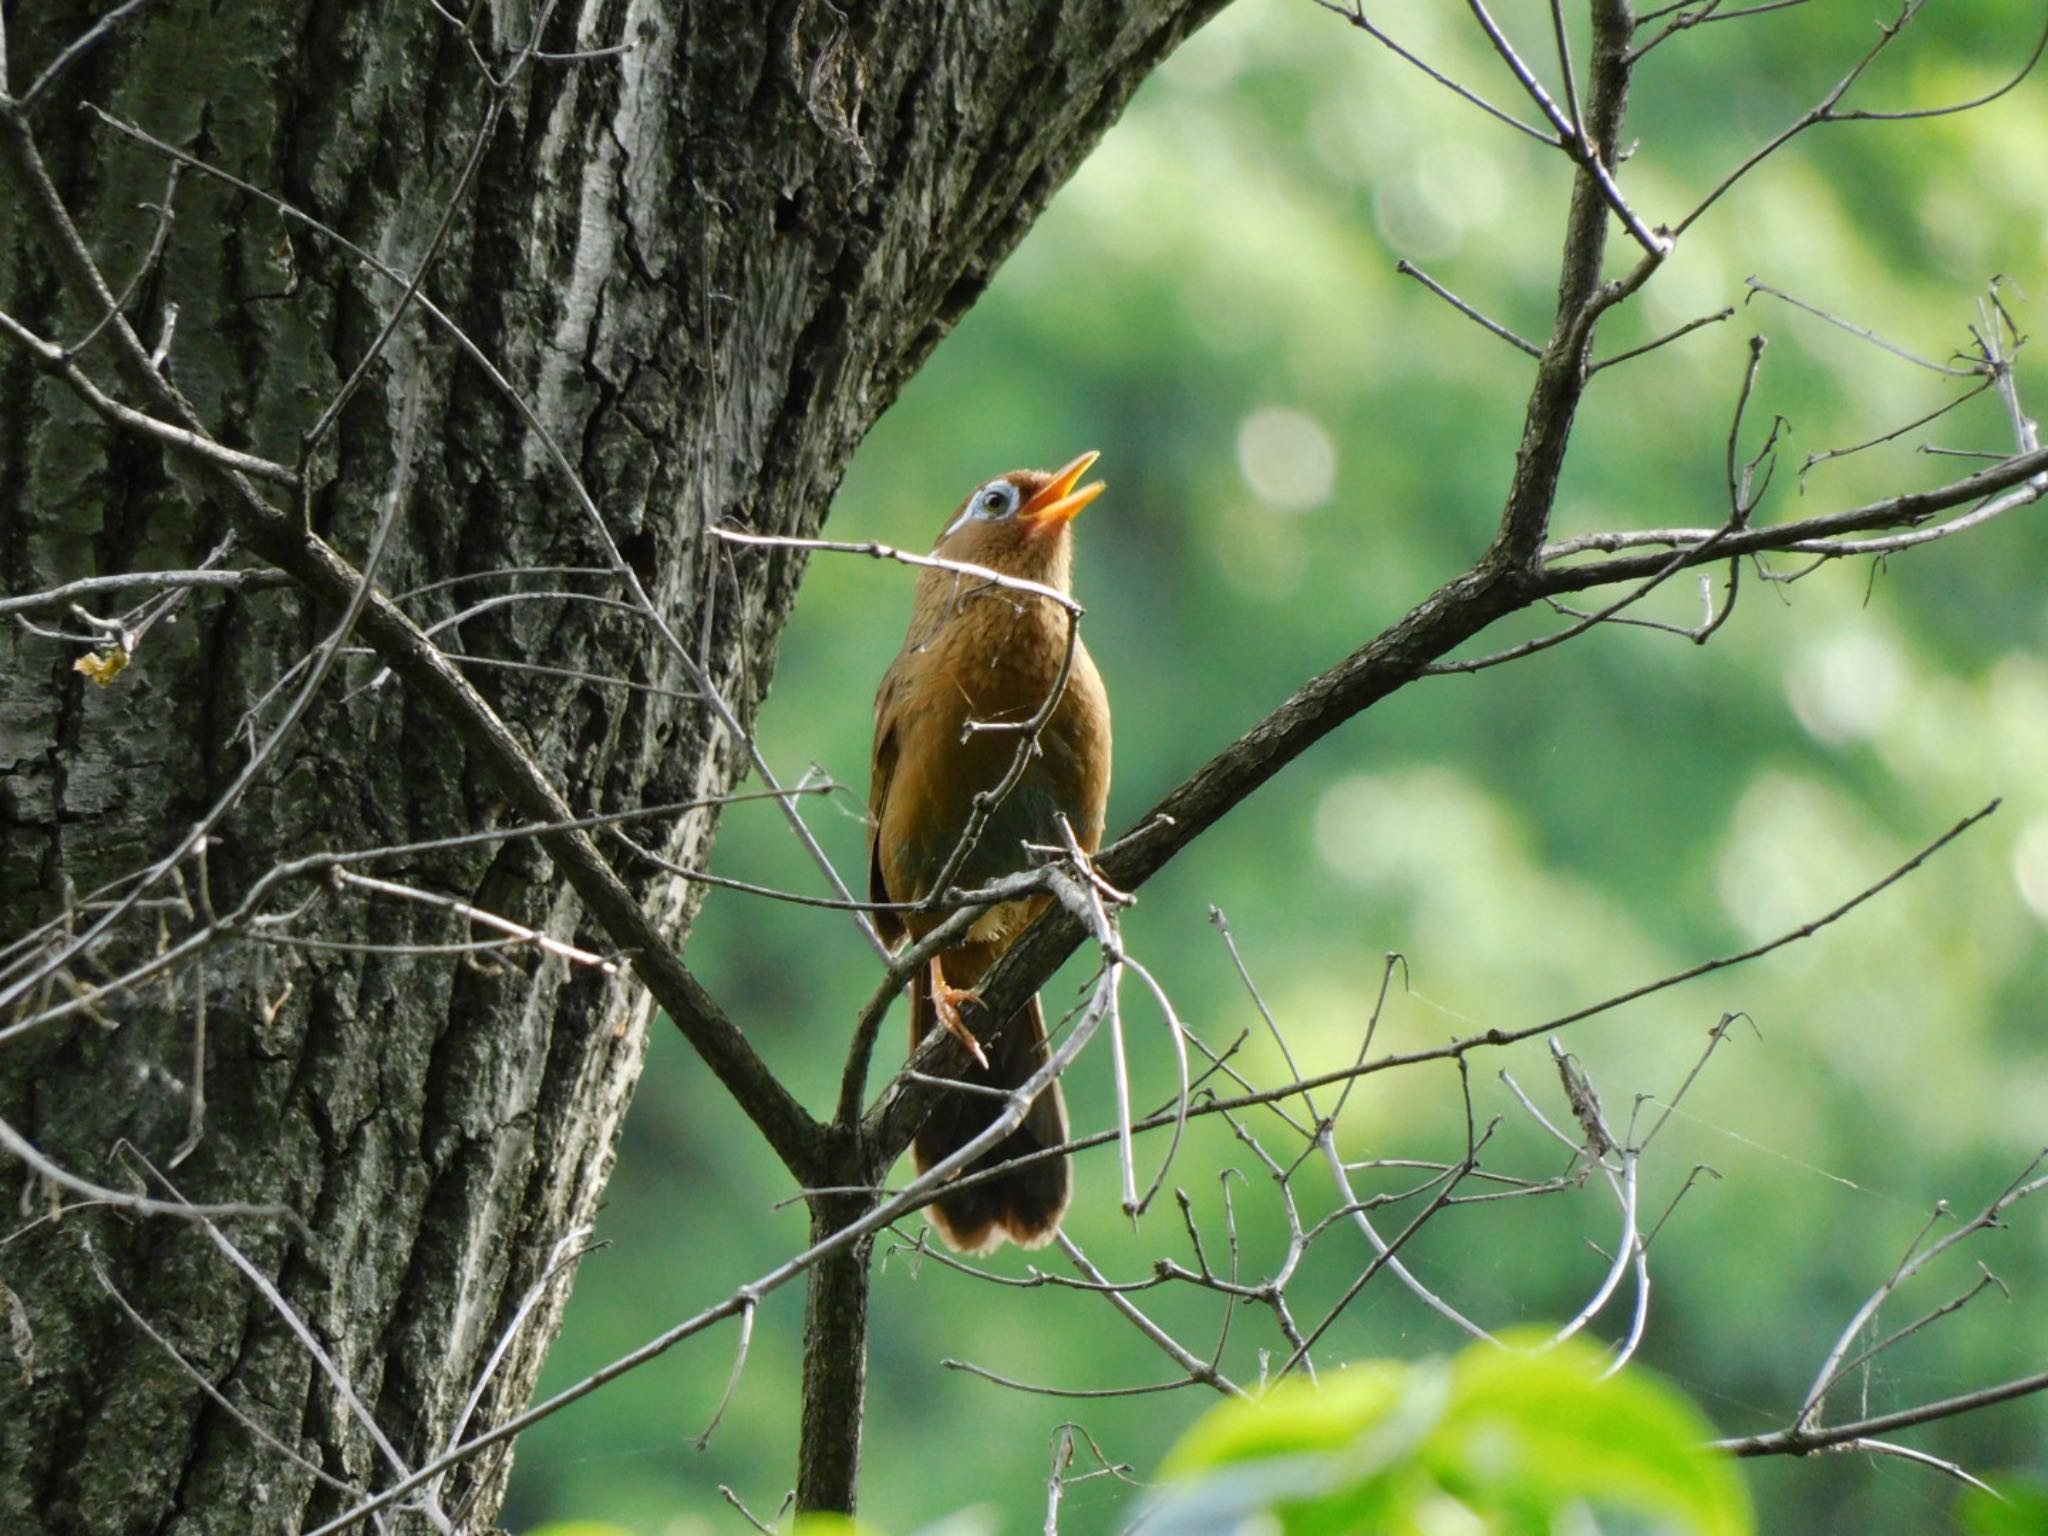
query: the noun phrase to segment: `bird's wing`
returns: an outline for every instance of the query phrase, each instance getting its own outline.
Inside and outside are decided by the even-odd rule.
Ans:
[[[889,788],[895,772],[899,751],[896,723],[899,690],[896,670],[893,665],[883,678],[876,697],[876,726],[871,764],[869,867],[869,896],[871,901],[884,904],[894,899],[889,891],[881,858],[880,835]],[[896,913],[880,911],[872,914],[878,931],[886,941],[893,943],[904,935],[903,925]]]

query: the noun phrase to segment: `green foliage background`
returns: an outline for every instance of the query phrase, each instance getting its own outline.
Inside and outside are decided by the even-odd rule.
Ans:
[[[1829,908],[1996,794],[2004,810],[1881,901],[1805,944],[1572,1029],[1567,1039],[1619,1118],[1637,1093],[1668,1097],[1725,1010],[1749,1014],[1651,1154],[1644,1205],[1660,1212],[1697,1161],[1717,1168],[1658,1236],[1646,1359],[1732,1434],[1784,1423],[1833,1336],[1942,1199],[1975,1210],[2028,1161],[2048,1131],[2048,602],[2040,575],[2048,538],[2039,508],[1877,568],[1843,562],[1788,588],[1746,580],[1735,617],[1708,645],[1610,626],[1522,664],[1411,686],[1325,742],[1148,886],[1125,931],[1196,1029],[1221,1044],[1256,1022],[1206,914],[1219,903],[1308,1070],[1350,1059],[1388,950],[1411,962],[1379,1039],[1394,1049],[1530,1022],[1786,929]],[[1097,446],[1111,491],[1082,521],[1079,593],[1117,712],[1113,829],[1471,559],[1491,533],[1514,454],[1531,365],[1392,269],[1404,255],[1525,336],[1547,335],[1568,169],[1303,0],[1244,0],[1164,68],[862,449],[831,517],[831,534],[922,548],[974,483]],[[1727,428],[1751,334],[1770,338],[1749,441],[1780,411],[1792,435],[1763,517],[1791,518],[1946,479],[1969,466],[1914,447],[2007,448],[2012,430],[1989,395],[1925,430],[1797,477],[1804,455],[1864,441],[1932,409],[1962,387],[1771,299],[1742,303],[1750,274],[1939,361],[1965,346],[1987,278],[2003,272],[2023,326],[2048,302],[2048,87],[2035,79],[1985,111],[1924,122],[1827,125],[1792,145],[1714,210],[1601,341],[1610,353],[1731,303],[1737,317],[1597,379],[1581,414],[1557,531],[1719,522]],[[883,1528],[1037,1529],[1054,1426],[1074,1417],[1142,1478],[1202,1407],[1194,1392],[1085,1402],[1015,1394],[939,1366],[949,1356],[1048,1385],[1093,1388],[1168,1380],[1171,1364],[1094,1297],[991,1287],[899,1254],[880,1261],[863,1511]],[[585,1260],[548,1385],[572,1380],[800,1247],[804,1222],[779,1171],[679,1040],[658,1030],[595,1254]],[[770,1512],[792,1479],[800,1293],[764,1306],[747,1374],[711,1448],[690,1447],[727,1380],[730,1338],[693,1343],[525,1437],[507,1523],[593,1517],[648,1536],[742,1529],[716,1484]],[[1674,37],[1640,74],[1623,183],[1653,221],[1676,219],[1740,158],[1816,100],[1876,35],[1877,0],[1820,1]],[[860,870],[871,686],[900,643],[911,573],[828,555],[813,563],[761,728],[771,760],[792,776],[814,761],[855,792],[813,815],[847,872]],[[875,965],[845,917],[713,892],[687,958],[810,1103],[825,1104]],[[1459,1306],[1498,1326],[1569,1316],[1597,1282],[1617,1221],[1604,1190],[1452,1211],[1417,1239],[1410,1261]],[[1887,1354],[1837,1405],[1881,1411],[2040,1368],[2048,1210],[2025,1208],[1885,1313],[1892,1327],[1967,1288],[1980,1257],[2011,1285]],[[1748,1467],[1763,1530],[1901,1533],[1953,1528],[1954,1485],[1903,1462],[1826,1457]],[[2038,3],[1933,4],[1851,101],[1880,109],[1962,100],[2001,82],[2039,34]],[[1434,1068],[1371,1079],[1344,1127],[1347,1157],[1455,1158],[1464,1141],[1455,1073]],[[1193,1134],[1173,1174],[1220,1248],[1220,1172],[1236,1167],[1246,1270],[1264,1272],[1282,1235],[1269,1184],[1219,1123]],[[1169,1198],[1134,1235],[1117,1210],[1114,1154],[1085,1157],[1071,1232],[1115,1276],[1188,1252]],[[1383,1279],[1329,1333],[1326,1360],[1447,1353],[1460,1337]],[[1488,1165],[1541,1178],[1560,1162],[1493,1074],[1502,1065],[1555,1109],[1555,1080],[1538,1046],[1475,1060],[1477,1111],[1506,1117]],[[1980,1472],[2043,1470],[2048,1408],[2036,1400],[1910,1436]],[[1510,105],[1517,96],[1459,5],[1412,1],[1373,14],[1438,65]],[[719,870],[807,891],[818,886],[771,808],[728,816]],[[1062,1530],[1110,1531],[1133,1510],[1133,1491],[1105,1477],[1068,1491]],[[1349,1234],[1319,1247],[1296,1292],[1314,1317],[1363,1263]],[[1169,1093],[1173,1066],[1155,1017],[1133,1008],[1138,1100]],[[1068,1081],[1078,1127],[1109,1124],[1109,1057],[1097,1049]],[[1157,1291],[1147,1305],[1192,1341],[1215,1337],[1214,1298]],[[1243,1316],[1225,1368],[1253,1380],[1271,1331]],[[1527,3],[1500,13],[1539,56],[1548,17]],[[1674,581],[1656,616],[1695,623],[1697,585]],[[1545,616],[1488,633],[1486,649],[1563,622]],[[1255,1037],[1247,1071],[1278,1082],[1281,1064]],[[2038,410],[2048,379],[2029,356],[2021,386]],[[1625,1327],[1625,1295],[1595,1332]]]

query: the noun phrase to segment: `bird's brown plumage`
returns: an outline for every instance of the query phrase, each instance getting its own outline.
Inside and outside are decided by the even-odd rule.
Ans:
[[[1070,615],[1057,603],[954,571],[928,568],[920,577],[906,642],[878,688],[871,790],[870,894],[876,902],[918,902],[945,883],[968,889],[1031,865],[1027,844],[1059,846],[1062,816],[1085,852],[1094,853],[1103,831],[1110,771],[1110,720],[1102,679],[1077,635],[1066,682],[1018,782],[993,809],[964,857],[957,854],[980,792],[996,790],[1016,759],[1020,732],[970,732],[969,723],[1018,723],[1035,717],[1058,686],[1068,650]],[[1015,471],[984,484],[960,507],[933,553],[940,557],[1070,592],[1073,517],[1102,487],[1073,488],[1095,456],[1090,453],[1057,472]],[[937,1201],[931,1212],[945,1240],[965,1252],[987,1252],[1007,1238],[1032,1247],[1050,1239],[1068,1202],[1071,1178],[1065,1159],[1053,1159]],[[971,989],[1046,905],[1038,895],[998,906],[940,958],[943,989]],[[989,1064],[968,1069],[964,1079],[1010,1089],[1024,1081],[1048,1058],[1044,1019],[1036,998],[982,1040]],[[918,1168],[928,1168],[989,1126],[1002,1102],[984,1094],[943,1094],[913,1143]],[[1020,1128],[975,1163],[972,1172],[1065,1141],[1067,1121],[1057,1082],[1039,1095]],[[942,1005],[929,971],[921,971],[912,986],[912,1045],[938,1022]],[[879,913],[885,938],[917,940],[943,920],[944,913]]]

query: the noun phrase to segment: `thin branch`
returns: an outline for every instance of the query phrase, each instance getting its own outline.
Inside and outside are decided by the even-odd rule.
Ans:
[[[1363,0],[1356,0],[1348,6],[1333,0],[1315,0],[1323,9],[1341,17],[1434,81],[1510,128],[1553,148],[1558,147],[1558,141],[1548,134],[1491,103],[1461,83],[1436,69],[1397,42],[1365,16]]]
[[[1576,1335],[1604,1309],[1639,1254],[1639,1230],[1637,1224],[1638,1158],[1634,1151],[1624,1152],[1621,1203],[1623,1229],[1608,1270],[1593,1294],[1572,1319],[1552,1335],[1544,1347],[1551,1347]]]
[[[411,886],[336,868],[332,876],[341,885],[451,911],[473,924],[498,930],[517,943],[529,944],[556,957],[612,975],[621,969],[616,961],[552,938],[548,935],[461,900]]]
[[[1739,20],[1806,4],[1809,0],[1767,0],[1736,10],[1720,11],[1721,0],[1674,0],[1674,2],[1636,16],[1634,24],[1638,28],[1677,12],[1671,22],[1631,54],[1631,64],[1638,63],[1649,52],[1674,34],[1692,27],[1720,21]],[[1686,6],[1698,4],[1700,9],[1688,11]]]
[[[1575,116],[1567,116],[1558,106],[1527,64],[1522,60],[1510,41],[1480,0],[1467,0],[1467,5],[1496,53],[1506,64],[1525,92],[1556,130],[1560,144],[1570,145],[1580,143],[1581,127]]]
[[[1996,386],[1997,378],[1988,371],[1977,384],[1925,414],[1896,428],[1844,448],[1819,450],[1807,456],[1800,468],[1799,477],[1802,486],[1808,472],[1819,464],[1859,453],[1899,438],[1942,417],[1983,392]],[[2001,460],[2005,455],[1994,455]]]
[[[111,425],[131,431],[190,457],[211,461],[216,467],[275,485],[296,487],[298,479],[290,469],[267,459],[222,445],[192,430],[134,409],[105,394],[69,357],[64,349],[40,337],[5,312],[0,310],[0,332],[23,349],[42,371],[61,380],[94,412]]]
[[[74,357],[85,350],[128,305],[161,261],[174,221],[175,196],[185,167],[173,161],[168,168],[162,200],[155,210],[158,216],[151,241],[135,270],[114,303],[67,352]],[[175,313],[175,305],[166,305],[165,322],[167,333]]]
[[[458,1446],[485,1394],[520,1333],[544,1299],[557,1277],[567,1272],[597,1245],[584,1246],[593,1231],[587,1224],[572,1227],[555,1241],[537,1279],[525,1292],[497,1340],[446,1439],[447,1448]],[[441,1496],[441,1480],[429,1484],[425,1499],[436,1506]]]
[[[1773,297],[1920,367],[1949,377],[1964,378],[1974,377],[1983,370],[1972,367],[1956,367],[1934,362],[1892,342],[1875,332],[1790,295],[1751,276],[1744,281],[1751,293]]]
[[[1639,579],[1663,568],[1665,556],[1638,556],[1569,566],[1558,563],[1585,552],[1677,547],[1689,556],[1688,562],[1767,552],[1792,552],[1834,556],[1881,551],[1869,540],[1860,546],[1837,539],[1839,534],[1924,523],[1939,511],[1988,498],[1998,498],[1953,523],[1884,541],[1887,549],[1938,538],[2040,499],[2048,490],[2048,449],[2020,454],[1968,477],[1928,491],[1909,492],[1835,512],[1781,524],[1754,526],[1733,532],[1708,528],[1650,529],[1580,535],[1543,547],[1540,586],[1545,595]],[[1718,542],[1706,554],[1693,554],[1719,535]]]
[[[1566,114],[1573,128],[1573,138],[1582,143],[1584,139],[1583,116],[1581,112],[1573,58],[1562,0],[1550,0],[1549,4],[1559,70],[1563,82],[1566,102]]]
[[[738,1512],[752,1528],[763,1536],[778,1536],[776,1526],[795,1499],[794,1490],[786,1496],[773,1524],[764,1522],[755,1516],[730,1486],[719,1483],[717,1490],[723,1499]]]
[[[1559,107],[1480,0],[1467,0],[1467,5],[1494,49],[1557,131],[1558,147],[1566,152],[1652,262],[1660,263],[1670,253],[1675,237],[1652,231],[1623,196],[1606,161],[1612,150],[1607,133],[1595,134],[1576,108],[1569,116]],[[1584,116],[1601,117],[1603,107],[1618,111],[1621,92],[1625,91],[1628,67],[1621,53],[1626,31],[1595,10],[1594,110]],[[1621,68],[1602,70],[1603,52]],[[1570,85],[1574,79],[1567,61],[1565,78]]]
[[[1395,265],[1396,272],[1414,278],[1454,308],[1492,334],[1508,342],[1527,355],[1540,359],[1543,355],[1542,349],[1481,312],[1402,257]]]
[[[1744,464],[1739,461],[1741,435],[1747,411],[1760,371],[1766,345],[1766,337],[1758,335],[1750,338],[1748,363],[1744,374],[1727,440],[1725,454],[1725,473],[1729,504],[1729,527],[1731,531],[1747,526],[1771,475],[1767,470],[1764,486],[1751,491],[1756,464],[1773,455],[1783,418],[1775,420],[1764,444],[1756,456]]]
[[[218,1249],[266,1301],[329,1380],[330,1385],[402,1483],[415,1476],[341,1368],[275,1283],[211,1222],[202,1220],[201,1228]],[[438,1530],[452,1536],[453,1527],[429,1489],[426,1499],[428,1517]]]
[[[1986,1290],[1998,1290],[2010,1300],[2010,1293],[2003,1282],[1979,1261],[1979,1277],[1969,1288],[1947,1301],[1934,1307],[1838,1364],[1830,1374],[1829,1390],[1865,1365],[1904,1340],[1963,1308]]]
[[[36,592],[0,599],[0,618],[20,613],[48,612],[66,608],[80,599],[131,590],[156,591],[187,589],[221,589],[231,591],[269,590],[291,585],[291,579],[282,572],[264,569],[197,569],[174,571],[143,571],[78,579]]]
[[[1343,1308],[1383,1266],[1419,1300],[1476,1341],[1498,1343],[1492,1334],[1425,1285],[1397,1255],[1408,1237],[1449,1202],[1461,1171],[1470,1172],[1471,1164],[1452,1165],[1428,1207],[1391,1241],[1382,1238],[1356,1195],[1336,1147],[1327,1121],[1316,1139],[1345,1205],[1339,1213],[1349,1218],[1366,1237],[1375,1252],[1372,1260],[1346,1293],[1342,1302],[1327,1315],[1323,1324],[1296,1344],[1286,1369],[1307,1361],[1310,1348]]]
[[[107,1274],[91,1236],[82,1230],[77,1233],[83,1251],[98,1283],[124,1314],[141,1331],[224,1413],[266,1447],[309,1474],[316,1480],[351,1499],[361,1499],[364,1491],[357,1485],[339,1479],[276,1436],[247,1411],[226,1396],[218,1387],[136,1309]]]
[[[1703,327],[1725,321],[1735,314],[1734,306],[1727,306],[1718,312],[1698,317],[1651,341],[1589,364],[1588,377],[1605,369],[1631,360],[1676,341]]]
[[[1843,1362],[1852,1344],[1895,1291],[1940,1256],[1975,1233],[1998,1224],[2005,1209],[2048,1187],[2048,1176],[2035,1176],[2048,1157],[2045,1150],[1978,1215],[1932,1245],[1921,1248],[1925,1228],[1888,1278],[1865,1301],[1843,1329],[1815,1377],[1795,1420],[1794,1429],[1815,1428],[1827,1395],[1846,1370]],[[1936,1219],[1945,1212],[1946,1206],[1937,1208]]]
[[[2032,50],[2014,74],[2001,84],[1975,97],[1935,107],[1886,112],[1860,109],[1836,114],[1835,121],[1877,121],[1892,122],[1921,120],[1962,114],[1993,103],[2018,88],[2034,71],[2048,48],[2048,25],[2044,25],[2043,32],[2037,39]]]
[[[1566,642],[1611,619],[1650,594],[1679,571],[1709,556],[1716,546],[1735,529],[1733,524],[1694,547],[1674,553],[1635,586],[1599,610],[1583,614],[1576,622],[1563,629],[1546,633],[1496,652],[1469,659],[1433,662],[1423,668],[1424,675],[1453,675],[1480,671],[1521,659]]]
[[[378,333],[304,437],[301,451],[303,472],[310,473],[313,453],[389,346],[400,325],[404,323],[453,230],[471,184],[492,141],[513,84],[531,58],[552,17],[557,0],[542,0],[534,17],[528,38],[501,79],[484,71],[492,86],[488,104],[434,228],[403,291],[389,310]]]
[[[1194,1103],[1188,1109],[1188,1119],[1237,1111],[1293,1097],[1324,1086],[1341,1084],[1428,1061],[1454,1060],[1476,1050],[1502,1047],[1551,1033],[1695,979],[1748,962],[1814,936],[1887,890],[1999,808],[2003,801],[1994,800],[1923,847],[1909,859],[1824,914],[1746,950],[1713,959],[1636,986],[1602,1000],[1518,1029],[1488,1028],[1438,1046],[1391,1053],[1268,1089]],[[1071,1139],[1059,1147],[1035,1152],[956,1180],[953,1189],[965,1189],[1051,1158],[1071,1155],[1112,1142],[1119,1133],[1113,1129]],[[894,1129],[912,1095],[891,1092],[870,1110],[867,1123]],[[1132,1132],[1138,1134],[1172,1125],[1175,1112],[1165,1111],[1134,1122]],[[912,1064],[926,1063],[940,1053],[926,1046],[913,1054]],[[1333,1158],[1333,1177],[1345,1169],[1340,1155]],[[985,1006],[994,990],[991,985],[984,992]]]
[[[747,530],[714,525],[705,530],[708,535],[733,544],[851,554],[969,577],[985,585],[1050,600],[1078,620],[1087,611],[1069,594],[1042,583],[1004,573],[982,565],[927,555],[917,555],[886,544],[870,541],[852,542],[755,533]]]
[[[684,702],[701,702],[702,695],[692,690],[677,689],[638,681],[625,677],[498,657],[483,656],[465,652],[452,657],[461,666],[505,670],[623,689],[632,692]]]
[[[1058,1516],[1066,1488],[1106,1475],[1137,1487],[1129,1466],[1111,1461],[1093,1435],[1080,1425],[1071,1421],[1057,1427],[1052,1440],[1051,1470],[1048,1479],[1047,1503],[1042,1536],[1058,1536]],[[1071,1472],[1076,1459],[1075,1442],[1076,1436],[1085,1441],[1098,1464],[1095,1470],[1078,1474]]]
[[[1107,1399],[1154,1395],[1181,1390],[1201,1383],[1191,1374],[1165,1382],[1124,1387],[1087,1389],[1052,1386],[1028,1382],[1007,1376],[970,1362],[953,1358],[943,1358],[939,1363],[942,1368],[974,1376],[1005,1388],[1028,1394],[1070,1399]]]
[[[200,1205],[177,1200],[163,1200],[102,1185],[70,1172],[46,1156],[4,1119],[0,1119],[0,1150],[5,1150],[43,1180],[83,1197],[92,1204],[105,1205],[143,1215],[205,1220],[210,1218],[276,1220],[286,1222],[304,1232],[304,1223],[295,1211],[282,1206],[233,1202]]]
[[[2012,1502],[1993,1486],[1972,1474],[1958,1464],[1925,1451],[1895,1443],[1867,1437],[1841,1443],[1828,1448],[1833,1451],[1849,1453],[1858,1452],[1895,1458],[1931,1468],[1979,1490],[2004,1503]]]
[[[743,1375],[750,1351],[758,1302],[745,1298],[739,1317],[739,1333],[733,1365],[719,1402],[706,1426],[693,1442],[694,1448],[700,1452],[706,1449],[729,1408]]]
[[[32,111],[38,102],[68,70],[130,17],[155,0],[124,0],[58,53],[30,85],[10,106],[23,114]]]
[[[1247,1394],[1212,1364],[1195,1356],[1150,1318],[1122,1292],[1110,1287],[1106,1279],[1065,1231],[1057,1230],[1055,1241],[1075,1267],[1090,1281],[1103,1288],[1103,1293],[1113,1306],[1143,1334],[1185,1370],[1190,1380],[1200,1382],[1227,1396],[1243,1398]]]
[[[1730,1438],[1713,1442],[1714,1448],[1739,1457],[1791,1454],[1799,1455],[1890,1433],[1897,1430],[1969,1413],[2048,1390],[2048,1372],[2042,1372],[1971,1392],[1840,1425],[1802,1429],[1797,1426],[1756,1436]]]
[[[850,1128],[859,1120],[869,1066],[882,1019],[909,980],[925,967],[932,957],[952,947],[989,908],[977,905],[961,908],[920,939],[907,944],[892,959],[884,977],[857,1018],[842,1079],[836,1117],[837,1125]]]
[[[1476,1166],[1476,1145],[1466,1161],[1455,1166],[1436,1196],[1391,1240],[1382,1240],[1359,1211],[1353,1215],[1371,1239],[1376,1253],[1316,1326],[1306,1334],[1280,1372],[1284,1376],[1307,1359],[1310,1350],[1382,1268],[1389,1268],[1407,1281],[1409,1288],[1435,1310],[1476,1338],[1496,1345],[1499,1341],[1430,1292],[1406,1272],[1397,1255],[1407,1242],[1444,1208],[1462,1176]],[[1342,1170],[1326,1129],[1323,1137],[1331,1161]],[[1348,1179],[1338,1178],[1349,1199]]]
[[[1997,100],[2018,87],[2033,72],[2048,47],[2047,25],[2019,69],[2003,84],[1977,97],[1939,107],[1890,112],[1859,109],[1838,110],[1840,103],[1861,76],[1916,17],[1925,0],[1905,0],[1893,21],[1879,25],[1879,38],[1820,102],[1801,115],[1727,174],[1677,226],[1673,236],[1681,235],[1734,185],[1791,140],[1819,123],[1854,121],[1907,121],[1952,115],[1974,110]]]
[[[1662,1114],[1635,1144],[1640,1149],[1646,1149],[1657,1137],[1699,1077],[1735,1022],[1748,1017],[1740,1012],[1723,1013],[1709,1032],[1708,1043],[1668,1101],[1661,1103]]]

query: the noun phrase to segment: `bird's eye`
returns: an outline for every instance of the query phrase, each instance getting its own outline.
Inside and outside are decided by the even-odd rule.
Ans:
[[[1001,518],[1015,510],[1018,497],[1016,489],[1007,481],[997,481],[985,488],[978,497],[978,506],[984,516]]]

